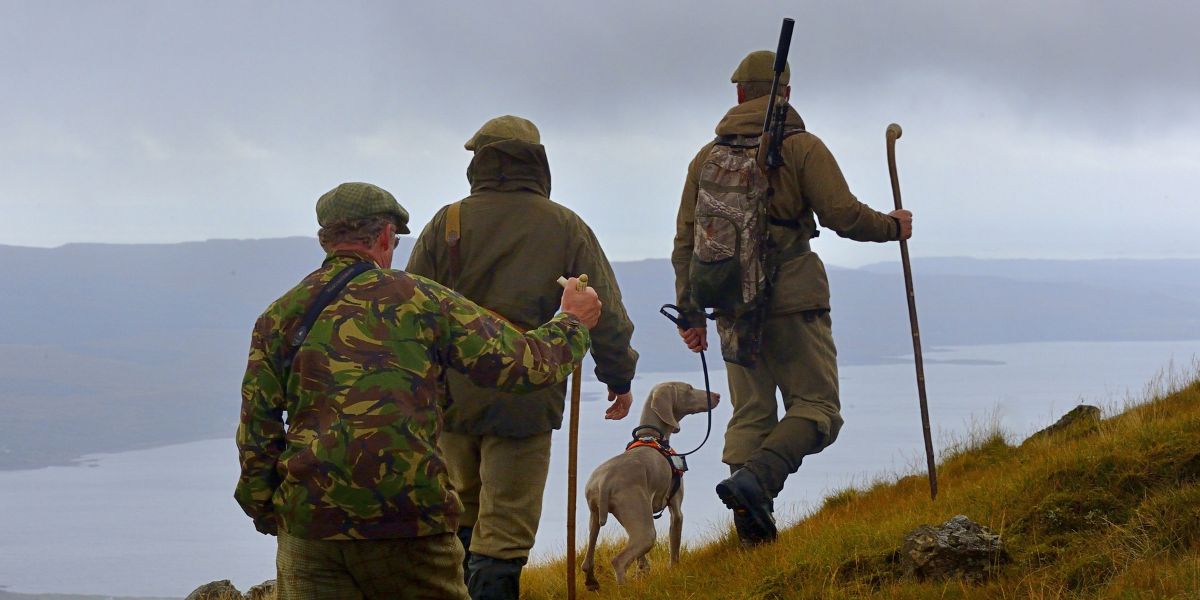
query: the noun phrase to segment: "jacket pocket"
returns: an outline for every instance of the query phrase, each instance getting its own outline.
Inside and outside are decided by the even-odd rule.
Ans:
[[[786,315],[809,310],[830,308],[829,288],[827,276],[823,263],[815,252],[806,252],[785,262],[780,266],[774,282],[769,311],[770,316]]]
[[[693,301],[700,307],[731,311],[741,305],[743,301],[741,252],[742,240],[736,223],[727,216],[713,213],[696,216],[697,239],[689,270],[689,279]]]

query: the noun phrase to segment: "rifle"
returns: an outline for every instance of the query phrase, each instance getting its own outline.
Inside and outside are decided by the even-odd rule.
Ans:
[[[780,150],[784,137],[784,124],[786,120],[788,104],[783,98],[777,101],[780,79],[786,66],[795,20],[784,17],[773,68],[773,77],[760,146],[760,150],[756,158],[759,167],[765,171],[776,169],[784,164]]]

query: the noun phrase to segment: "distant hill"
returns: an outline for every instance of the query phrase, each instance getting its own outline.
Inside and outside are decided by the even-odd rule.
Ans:
[[[140,597],[134,598],[94,595],[49,594],[28,594],[7,592],[0,589],[0,600],[178,600],[180,599]]]
[[[25,468],[69,461],[83,453],[112,451],[230,435],[235,425],[250,327],[262,308],[319,264],[323,254],[312,237],[263,240],[226,240],[156,245],[73,244],[51,249],[0,246],[0,382],[0,469]],[[925,347],[1040,341],[1200,340],[1200,261],[1000,261],[951,258],[916,261],[916,291]],[[886,263],[858,269],[830,268],[835,336],[843,363],[881,363],[912,352],[899,264]],[[641,353],[640,372],[697,370],[699,361],[680,344],[672,325],[656,312],[661,304],[673,301],[673,271],[666,259],[614,263],[626,305],[636,326],[634,345]],[[397,252],[402,266],[411,247],[411,237]]]

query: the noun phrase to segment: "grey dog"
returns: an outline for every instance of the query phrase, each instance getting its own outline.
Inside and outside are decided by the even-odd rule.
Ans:
[[[617,583],[624,584],[627,567],[636,559],[642,571],[650,567],[646,555],[654,545],[656,537],[654,513],[666,509],[670,511],[670,557],[672,566],[678,562],[683,518],[681,507],[683,488],[681,480],[675,485],[675,472],[664,452],[654,446],[669,448],[669,435],[679,432],[679,420],[686,415],[703,412],[709,407],[706,393],[682,382],[665,382],[654,386],[645,402],[637,435],[652,438],[651,444],[632,447],[598,466],[586,482],[585,495],[590,512],[590,526],[588,547],[581,568],[586,573],[586,587],[593,591],[600,589],[594,570],[594,553],[600,528],[606,523],[609,513],[616,517],[628,534],[628,544],[611,560]],[[719,401],[720,395],[712,393],[713,406]]]

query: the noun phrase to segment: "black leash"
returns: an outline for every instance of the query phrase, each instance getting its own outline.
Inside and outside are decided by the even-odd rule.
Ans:
[[[709,439],[711,433],[712,417],[711,412],[713,405],[709,376],[704,349],[699,352],[702,365],[707,402],[707,424],[706,433],[702,442],[694,449],[688,452],[676,454],[680,456],[685,456],[693,454],[702,448]],[[688,330],[691,324],[687,320],[678,306],[671,304],[664,304],[660,309],[660,313],[667,318],[681,330]],[[673,316],[668,309],[676,311]]]

